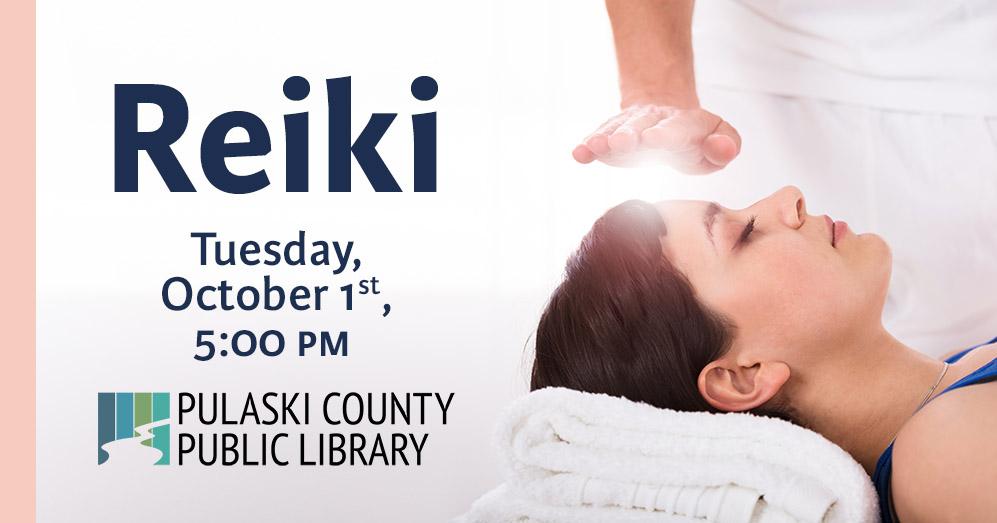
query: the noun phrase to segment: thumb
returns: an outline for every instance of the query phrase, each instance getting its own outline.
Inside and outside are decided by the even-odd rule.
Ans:
[[[724,166],[734,159],[739,153],[741,146],[741,137],[734,127],[725,121],[722,121],[713,133],[706,137],[703,142],[702,151],[705,159],[718,166]]]

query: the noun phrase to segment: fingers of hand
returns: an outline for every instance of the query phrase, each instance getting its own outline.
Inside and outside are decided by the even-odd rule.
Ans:
[[[611,118],[605,122],[594,132],[586,138],[582,145],[583,145],[598,158],[609,154],[610,150],[608,137],[624,122],[630,117],[626,111]]]
[[[679,112],[670,117],[663,119],[653,126],[643,131],[641,141],[645,147],[661,149],[667,151],[682,151],[687,149],[699,147],[707,136],[717,129],[721,122],[720,118],[706,111],[700,110],[689,110]]]
[[[578,146],[574,149],[572,154],[575,159],[581,163],[589,163],[597,159],[605,161],[617,156],[628,154],[637,148],[639,144],[641,131],[659,121],[665,109],[654,106],[635,106],[626,109],[603,123]]]
[[[658,123],[665,114],[663,110],[655,106],[643,106],[633,111],[627,119],[620,124],[608,138],[608,143],[611,153],[615,155],[627,154],[637,149],[640,142],[641,133],[646,129]]]
[[[703,174],[715,171],[725,166],[738,155],[741,145],[741,139],[735,128],[717,116],[702,109],[680,110],[657,106],[639,106],[629,108],[605,122],[582,143],[573,150],[572,155],[579,163],[588,163],[597,160],[613,165],[626,165],[627,161],[642,157],[653,156],[683,172],[691,174]]]
[[[580,163],[585,164],[590,163],[598,157],[585,145],[578,145],[572,152],[573,158]]]

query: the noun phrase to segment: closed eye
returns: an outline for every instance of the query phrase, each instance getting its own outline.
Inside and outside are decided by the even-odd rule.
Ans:
[[[748,221],[741,233],[734,247],[735,249],[747,243],[751,234],[754,230],[754,226],[756,218],[756,216],[752,216]]]

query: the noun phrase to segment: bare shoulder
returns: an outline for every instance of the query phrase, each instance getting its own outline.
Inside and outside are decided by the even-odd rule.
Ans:
[[[997,406],[997,381],[957,389],[937,398],[913,417],[901,430],[894,445],[892,483],[892,494],[897,513],[903,523],[959,521],[960,522],[997,521],[997,496],[993,495],[993,485],[997,484]]]

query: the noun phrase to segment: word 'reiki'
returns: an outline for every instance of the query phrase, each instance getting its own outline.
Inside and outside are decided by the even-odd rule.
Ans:
[[[145,150],[170,192],[195,192],[195,188],[172,148],[186,130],[189,118],[187,101],[180,91],[169,86],[154,84],[116,84],[115,89],[115,192],[137,192],[139,153]],[[355,160],[376,192],[401,192],[400,186],[376,148],[398,113],[373,113],[355,141],[351,136],[351,78],[326,79],[328,123],[328,192],[351,192],[351,159]],[[271,136],[263,120],[252,112],[232,111],[219,115],[208,124],[201,138],[200,161],[204,176],[211,185],[224,192],[234,194],[254,193],[270,185],[270,178],[264,169],[248,174],[235,174],[226,165],[227,158],[264,156],[271,151]],[[309,188],[309,112],[284,114],[286,192],[307,192]],[[413,147],[413,187],[415,192],[436,192],[436,112],[411,115]],[[138,131],[138,109],[140,104],[154,104],[162,110],[162,124],[154,131]],[[418,101],[429,101],[436,96],[439,87],[432,77],[420,76],[411,82],[411,93]],[[292,76],[284,82],[283,93],[291,101],[303,101],[310,92],[309,82],[301,76]],[[241,142],[226,142],[227,134],[235,128],[243,128],[249,139]]]

